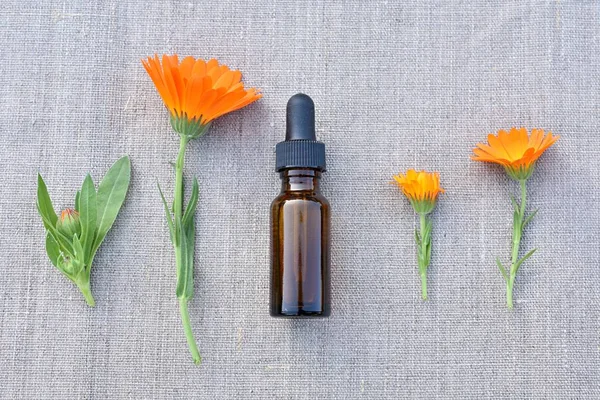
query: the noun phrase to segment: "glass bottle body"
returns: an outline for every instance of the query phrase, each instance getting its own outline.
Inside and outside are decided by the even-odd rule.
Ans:
[[[286,169],[281,172],[282,190],[271,206],[271,289],[270,312],[273,317],[325,317],[330,315],[330,273],[329,262],[330,208],[328,202],[319,190],[320,172],[315,169]]]

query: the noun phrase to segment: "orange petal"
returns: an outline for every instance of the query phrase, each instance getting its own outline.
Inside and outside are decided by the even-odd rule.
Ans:
[[[535,159],[537,159],[551,146],[557,141],[560,136],[553,136],[550,132],[545,138],[538,149],[536,150],[535,155]]]
[[[231,71],[224,71],[224,73],[216,80],[214,84],[214,88],[220,88],[222,87],[228,89],[231,85],[233,81],[234,73]]]
[[[478,143],[476,147],[480,149],[487,153],[492,157],[495,157],[502,158],[506,157],[506,152],[502,150],[500,151],[493,147],[480,143]]]
[[[522,154],[514,145],[512,135],[501,129],[498,133],[498,138],[502,146],[505,150],[508,156],[508,159],[512,160],[520,158]]]
[[[240,101],[245,96],[245,92],[232,92],[225,95],[216,101],[207,111],[205,117],[210,120],[217,118],[223,115],[232,111],[232,107]]]
[[[204,60],[198,59],[195,63],[193,67],[192,74],[193,76],[197,76],[203,78],[206,74],[206,64]]]
[[[198,102],[199,103],[201,96],[203,92],[203,78],[199,76],[193,76],[190,82],[188,83],[184,97],[183,106],[187,113],[189,118],[196,118],[200,116],[196,112]]]
[[[504,158],[510,158],[504,146],[498,137],[492,134],[488,134],[488,141],[489,145],[495,149],[498,155],[499,155]],[[507,133],[503,131],[499,131],[499,133],[502,132]]]
[[[180,103],[177,90],[172,74],[171,59],[166,55],[164,55],[162,61],[163,78],[165,82],[167,88],[170,94],[172,102],[172,106],[179,112],[181,111]]]
[[[184,81],[188,81],[191,80],[192,71],[195,64],[195,60],[193,57],[189,56],[183,59],[179,67],[180,72],[181,76]]]
[[[144,67],[148,73],[167,108],[172,112],[172,100],[169,92],[164,81],[163,80],[160,65],[157,60],[153,59],[149,57],[146,61],[142,61]]]
[[[530,136],[528,143],[528,147],[531,147],[537,149],[541,145],[544,135],[544,131],[541,129],[533,129]]]

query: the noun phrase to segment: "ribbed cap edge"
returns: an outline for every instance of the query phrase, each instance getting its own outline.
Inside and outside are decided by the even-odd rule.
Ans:
[[[287,168],[314,168],[322,171],[326,171],[325,144],[319,141],[305,140],[292,140],[278,143],[276,146],[276,171],[278,172]]]

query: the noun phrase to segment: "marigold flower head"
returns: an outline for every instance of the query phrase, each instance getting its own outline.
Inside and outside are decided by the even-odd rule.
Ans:
[[[536,162],[539,158],[560,136],[553,136],[551,132],[546,135],[543,129],[532,129],[531,134],[529,136],[526,128],[516,128],[512,127],[508,133],[504,130],[499,130],[497,135],[488,134],[488,144],[478,143],[476,148],[472,151],[476,154],[471,159],[478,161],[496,163],[504,166],[507,173],[510,177],[516,180],[525,180],[530,177],[534,169]]]
[[[180,62],[177,55],[162,55],[162,61],[156,56],[141,61],[150,76],[171,115],[171,124],[178,133],[194,138],[203,135],[211,121],[223,115],[244,107],[259,99],[262,95],[255,88],[245,89],[241,80],[242,76],[240,71],[233,71],[213,58],[207,62],[190,56],[186,57]]]
[[[409,169],[405,175],[401,173],[393,176],[394,182],[392,182],[402,189],[402,191],[418,214],[427,214],[433,211],[439,193],[445,193],[444,189],[440,185],[440,178],[438,172],[417,171],[413,169]]]

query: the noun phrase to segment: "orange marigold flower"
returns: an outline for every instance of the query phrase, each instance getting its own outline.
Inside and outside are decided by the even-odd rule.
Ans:
[[[220,116],[244,107],[259,99],[262,95],[255,88],[245,89],[241,80],[242,76],[240,71],[232,71],[225,65],[219,64],[218,60],[212,59],[207,62],[190,56],[186,57],[180,62],[177,55],[162,55],[162,61],[156,56],[141,61],[150,76],[171,115],[171,123],[176,131],[187,136],[196,137],[204,133],[209,123]]]
[[[423,170],[418,172],[413,169],[409,169],[405,175],[401,173],[393,176],[395,184],[399,186],[404,194],[408,199],[417,213],[422,214],[429,214],[433,209],[439,193],[445,193],[444,189],[440,185],[440,178],[437,172],[431,173]]]
[[[539,158],[560,136],[553,136],[551,132],[546,135],[543,129],[532,129],[531,134],[528,136],[527,128],[518,128],[512,127],[508,133],[504,130],[499,130],[497,135],[488,134],[488,144],[478,143],[476,148],[472,151],[476,154],[471,158],[477,161],[497,163],[504,166],[509,176],[517,180],[526,180],[531,176],[536,162]]]

